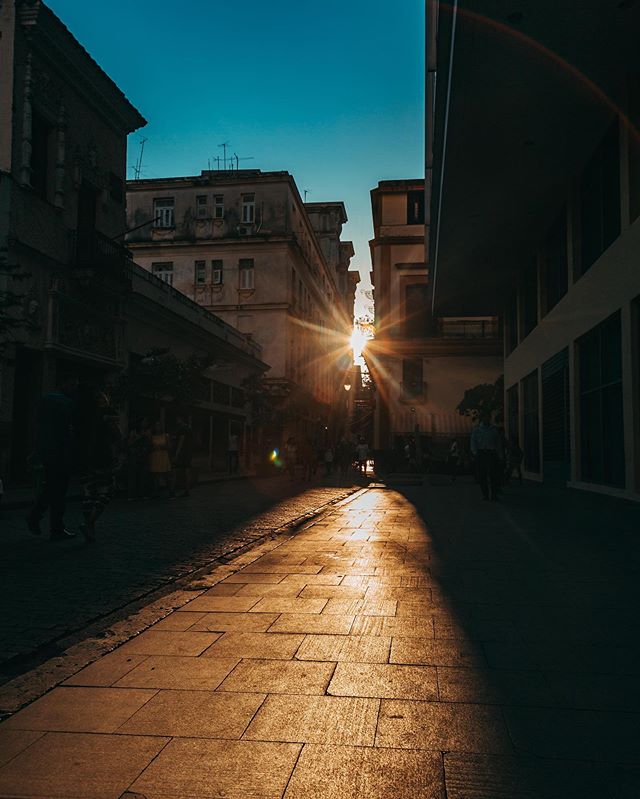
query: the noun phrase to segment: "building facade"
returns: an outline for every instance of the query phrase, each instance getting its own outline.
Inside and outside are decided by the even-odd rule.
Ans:
[[[85,392],[113,385],[151,352],[167,350],[180,360],[200,356],[218,369],[202,376],[197,394],[181,410],[193,419],[201,466],[223,466],[230,430],[242,434],[251,426],[242,386],[248,377],[264,373],[258,345],[134,265],[122,243],[126,229],[125,202],[126,134],[145,124],[144,119],[44,2],[16,0],[0,3],[0,277],[0,474],[6,481],[26,478],[28,457],[34,450],[38,401],[65,374],[77,375]],[[177,409],[166,397],[143,395],[128,397],[122,406],[122,428],[141,415],[173,421]]]
[[[432,188],[429,194],[432,260],[437,266],[435,308],[504,312],[506,417],[509,435],[520,440],[527,478],[638,500],[640,496],[640,87],[640,52],[637,46],[640,10],[635,4],[599,4],[588,0],[571,8],[543,7],[516,19],[497,19],[490,3],[478,3],[473,16],[465,13],[464,2],[457,17],[429,1],[428,87],[434,87],[437,72],[438,91],[429,101],[427,166]],[[471,125],[475,131],[491,129],[491,139],[468,135]],[[537,43],[536,69],[532,69],[530,41]],[[455,24],[455,50],[451,49],[451,25]],[[524,43],[520,49],[510,46],[514,36]],[[537,14],[548,14],[542,28]],[[467,52],[472,41],[474,58]]]
[[[258,170],[233,171],[203,171],[200,176],[129,181],[127,198],[129,235],[126,240],[136,262],[257,342],[262,348],[262,359],[271,366],[266,378],[271,390],[286,397],[296,395],[302,407],[306,403],[310,416],[326,426],[338,400],[343,370],[350,366],[347,348],[352,325],[354,286],[347,269],[353,250],[349,242],[340,242],[340,231],[346,218],[343,203],[303,204],[292,176],[285,172],[262,172]]]
[[[374,428],[375,449],[401,451],[405,437],[420,434],[426,447],[440,449],[454,437],[465,437],[472,422],[455,411],[466,390],[481,383],[493,383],[501,372],[501,345],[497,321],[493,316],[432,318],[430,306],[431,288],[425,246],[424,207],[425,180],[382,181],[372,192],[374,239],[370,242],[376,318],[374,339],[366,345],[365,356],[376,387],[376,406]]]

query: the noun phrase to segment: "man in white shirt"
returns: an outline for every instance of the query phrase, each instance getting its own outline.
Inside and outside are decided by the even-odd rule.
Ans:
[[[470,445],[471,453],[475,460],[479,482],[484,500],[497,501],[499,488],[499,464],[502,453],[502,442],[500,432],[491,422],[491,414],[485,411],[481,414],[479,424],[474,427],[471,434]]]

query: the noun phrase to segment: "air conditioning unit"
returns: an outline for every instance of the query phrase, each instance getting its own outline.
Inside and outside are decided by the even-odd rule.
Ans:
[[[252,229],[251,227],[243,226],[239,226],[238,229],[238,234],[241,236],[247,236],[252,234]]]

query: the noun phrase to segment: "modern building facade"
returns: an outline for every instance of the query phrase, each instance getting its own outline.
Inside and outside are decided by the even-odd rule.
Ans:
[[[424,179],[383,181],[371,192],[373,217],[374,239],[370,242],[376,318],[375,337],[366,347],[365,356],[376,387],[376,404],[374,442],[376,449],[401,451],[405,437],[418,433],[430,440],[424,444],[437,447],[453,438],[467,436],[471,425],[470,419],[461,416],[455,411],[466,390],[481,383],[493,383],[501,372],[501,342],[496,318],[492,316],[433,318],[430,307],[431,279],[425,248],[424,204],[425,190]]]
[[[0,475],[7,481],[26,477],[28,455],[33,452],[38,401],[63,374],[75,373],[86,390],[114,385],[123,374],[151,352],[165,349],[181,360],[196,356],[208,359],[217,369],[202,375],[198,392],[181,411],[192,417],[201,467],[223,465],[230,430],[243,434],[251,424],[242,386],[247,378],[265,372],[258,345],[134,265],[122,243],[126,229],[125,204],[126,134],[145,124],[143,117],[44,3],[11,0],[0,5],[0,334]],[[142,394],[130,397],[122,407],[122,428],[139,415],[170,420],[176,409],[163,397]]]
[[[346,214],[343,203],[303,204],[292,176],[286,172],[262,172],[258,170],[223,171],[203,171],[200,176],[129,181],[127,193],[129,235],[126,240],[136,262],[257,342],[270,369],[266,378],[273,391],[306,401],[310,414],[326,426],[342,390],[342,372],[350,365],[347,348],[352,326],[354,287],[347,268],[354,249],[349,242],[339,241]]]
[[[640,51],[637,46],[640,6],[632,3],[605,4],[592,1],[526,4],[521,13],[502,16],[493,2],[459,3],[455,15],[446,4],[428,0],[428,38],[427,167],[431,260],[435,267],[435,312],[504,313],[506,414],[509,435],[521,441],[527,478],[640,500]]]

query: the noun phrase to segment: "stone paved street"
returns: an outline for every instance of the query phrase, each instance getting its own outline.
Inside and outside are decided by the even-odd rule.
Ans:
[[[0,725],[0,796],[99,799],[247,799],[446,799],[636,799],[640,792],[640,662],[637,636],[638,508],[595,496],[555,495],[536,485],[509,489],[503,504],[483,503],[471,482],[452,485],[434,478],[436,484],[370,488],[329,509],[269,551],[249,554],[213,571],[208,588],[155,625],[72,676]]]
[[[321,485],[305,490],[298,484],[292,488],[286,478],[276,477],[198,486],[187,499],[132,502],[116,501],[108,509],[99,526],[99,542],[93,546],[86,546],[80,537],[68,543],[50,543],[46,534],[46,519],[43,537],[35,537],[26,530],[24,510],[0,511],[0,580],[3,587],[4,607],[0,622],[0,664],[17,658],[18,662],[6,666],[7,675],[20,670],[22,657],[39,649],[49,655],[55,652],[50,642],[84,627],[90,621],[115,610],[300,516],[343,494],[349,488]],[[71,502],[68,507],[67,524],[76,530],[81,520],[79,503]]]

